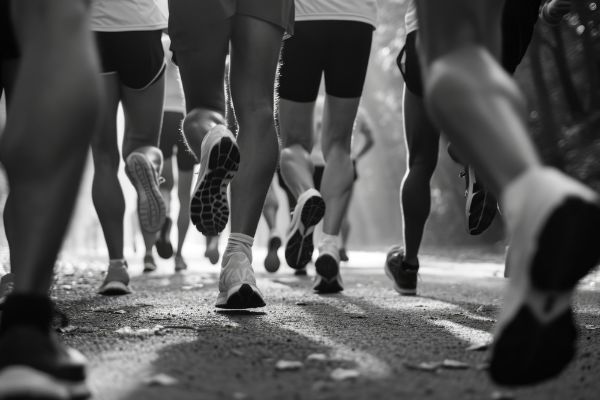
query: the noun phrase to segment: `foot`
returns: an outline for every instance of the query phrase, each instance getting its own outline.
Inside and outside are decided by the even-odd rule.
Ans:
[[[300,276],[304,277],[308,275],[306,266],[305,268],[304,266],[303,268],[301,268],[294,270],[294,275],[296,276]]]
[[[286,261],[290,267],[296,269],[303,268],[311,261],[314,248],[313,239],[313,234],[315,226],[321,221],[325,212],[325,204],[319,192],[314,189],[310,189],[299,196],[297,205],[294,210],[287,236],[285,254]]]
[[[264,307],[265,303],[261,293],[257,287],[253,269],[247,256],[241,252],[231,254],[227,262],[222,268],[219,281],[219,293],[215,307],[229,309],[242,309]]]
[[[577,284],[600,260],[600,249],[596,241],[600,234],[600,204],[597,194],[577,182],[554,170],[546,169],[525,173],[503,193],[503,206],[508,232],[511,238],[511,246],[507,261],[511,268],[510,280],[504,306],[497,324],[490,368],[491,377],[498,383],[508,385],[525,385],[537,383],[559,374],[574,356],[577,333],[573,318],[572,297]]]
[[[173,247],[170,239],[170,235],[172,224],[172,218],[166,217],[163,225],[161,229],[155,245],[159,256],[164,259],[170,259],[173,255]]]
[[[280,265],[280,260],[278,256],[278,250],[282,243],[281,238],[277,236],[273,236],[269,239],[268,246],[268,250],[267,255],[264,261],[264,265],[266,270],[271,273],[275,272],[279,269]]]
[[[474,235],[479,235],[489,228],[497,212],[497,200],[491,193],[485,189],[481,182],[476,176],[472,166],[467,166],[461,174],[466,180],[466,186],[465,195],[466,199],[465,214],[469,234]]]
[[[348,262],[349,260],[348,256],[347,251],[343,246],[341,249],[340,247],[339,253],[340,261],[343,262]]]
[[[144,257],[143,262],[144,266],[143,271],[145,273],[154,272],[157,268],[157,266],[153,257],[151,254],[146,254]]]
[[[166,216],[166,206],[159,189],[159,179],[160,161],[157,166],[150,159],[148,155],[141,151],[134,151],[127,157],[126,162],[125,170],[137,193],[138,197],[138,211],[140,226],[143,230],[149,233],[154,233],[159,231],[164,224]]]
[[[99,294],[109,296],[130,294],[132,291],[129,285],[129,280],[128,267],[126,261],[117,261],[113,262],[111,261],[104,281],[98,291]]]
[[[226,226],[229,216],[229,209],[227,195],[227,187],[239,167],[240,157],[239,149],[232,133],[224,125],[217,125],[207,133],[202,143],[199,178],[194,189],[190,207],[192,222],[200,232],[206,236],[218,235]]]
[[[208,258],[212,265],[216,265],[219,261],[220,255],[218,247],[218,237],[214,236],[216,237],[211,237],[208,241],[206,249],[204,255],[207,259]]]
[[[185,270],[187,270],[188,267],[187,264],[181,255],[176,255],[175,258],[175,272],[181,272]]]
[[[0,309],[2,309],[8,295],[11,294],[14,288],[14,274],[10,273],[6,273],[0,280]]]
[[[402,295],[413,296],[417,294],[417,282],[419,265],[412,265],[405,262],[404,250],[399,246],[394,246],[389,251],[386,258],[385,267],[385,272],[389,279],[393,281],[395,290]]]
[[[339,249],[334,244],[327,244],[325,245],[321,245],[318,258],[315,262],[316,273],[315,282],[312,288],[319,293],[336,293],[343,290],[343,283],[341,278],[339,265],[340,261],[339,256]]]
[[[6,329],[0,337],[0,399],[55,399],[59,400],[84,399],[91,395],[85,381],[85,370],[86,360],[80,353],[61,344],[53,334],[27,325],[15,325]]]

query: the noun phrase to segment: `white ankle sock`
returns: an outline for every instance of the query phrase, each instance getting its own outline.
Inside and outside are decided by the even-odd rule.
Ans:
[[[229,236],[226,248],[222,258],[222,265],[226,265],[231,255],[235,252],[241,252],[245,254],[248,258],[251,263],[252,261],[252,249],[254,238],[248,235],[240,233],[231,233]]]

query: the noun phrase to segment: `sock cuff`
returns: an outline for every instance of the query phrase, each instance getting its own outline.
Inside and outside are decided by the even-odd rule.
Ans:
[[[338,245],[340,241],[338,235],[335,235],[327,234],[323,232],[321,236],[321,243],[332,243],[336,245]]]
[[[242,244],[248,245],[248,246],[252,247],[254,242],[254,237],[245,234],[239,233],[230,233],[228,240],[228,242],[236,242]]]

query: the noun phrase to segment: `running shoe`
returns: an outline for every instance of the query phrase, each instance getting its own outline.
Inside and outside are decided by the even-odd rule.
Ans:
[[[510,276],[504,306],[497,323],[490,367],[491,377],[498,383],[508,385],[523,385],[534,384],[558,375],[574,356],[577,331],[573,317],[572,299],[576,285],[600,260],[600,247],[597,242],[600,235],[600,203],[596,193],[561,173],[550,168],[525,173],[503,193],[503,209],[511,244],[507,262],[510,266]]]
[[[277,236],[273,236],[269,239],[268,246],[268,250],[267,255],[264,261],[264,265],[266,270],[271,273],[275,273],[279,269],[280,265],[280,260],[278,256],[278,250],[282,243],[281,238]]]
[[[489,228],[497,212],[497,200],[490,192],[485,189],[481,182],[476,176],[474,170],[471,166],[467,166],[464,171],[460,175],[466,179],[466,186],[465,195],[466,199],[465,214],[467,225],[468,233],[472,235],[479,235]]]
[[[147,254],[144,256],[143,263],[144,267],[142,272],[147,273],[155,271],[157,268],[157,266],[153,256],[151,254]]]
[[[339,256],[339,249],[333,244],[327,243],[321,245],[319,251],[319,255],[315,262],[316,272],[315,281],[313,287],[314,290],[319,293],[336,293],[341,291],[344,289],[339,266],[340,261]]]
[[[173,255],[173,247],[170,238],[170,234],[172,225],[172,221],[170,217],[166,217],[163,225],[161,229],[155,245],[157,252],[160,257],[164,259],[170,259]]]
[[[207,246],[205,250],[204,256],[209,259],[212,265],[216,265],[219,261],[220,255],[218,247],[218,236],[212,236],[207,239]]]
[[[417,294],[417,285],[419,265],[414,266],[404,261],[405,256],[404,249],[400,246],[397,245],[392,247],[387,254],[385,265],[385,272],[389,279],[393,281],[395,290],[402,295],[413,296]]]
[[[325,204],[320,194],[317,190],[311,188],[300,195],[292,217],[286,240],[285,257],[287,264],[292,268],[297,269],[305,267],[311,261],[314,248],[313,239],[313,235],[315,227],[321,220],[325,212]]]
[[[186,270],[187,270],[188,267],[187,264],[181,255],[176,255],[175,258],[175,272],[180,272]]]
[[[295,276],[299,276],[304,277],[308,275],[307,269],[308,268],[305,267],[301,268],[294,270],[294,274]]]
[[[129,285],[129,278],[127,262],[125,261],[111,261],[106,275],[104,281],[98,291],[99,294],[109,296],[130,294],[132,291]]]
[[[166,216],[166,206],[159,189],[159,167],[155,166],[150,160],[147,155],[141,152],[135,151],[128,156],[126,160],[125,171],[133,185],[137,193],[138,199],[138,211],[140,226],[145,232],[152,233],[158,232],[163,226]]]
[[[0,399],[37,399],[60,400],[83,399],[88,398],[91,394],[86,384],[86,375],[85,371],[86,361],[83,355],[75,350],[62,345],[53,334],[27,325],[19,325],[7,328],[0,337]]]
[[[227,188],[239,167],[240,153],[234,136],[224,125],[217,125],[207,133],[202,143],[199,177],[193,192],[190,208],[192,222],[200,232],[206,236],[218,235],[225,227],[229,218],[229,208],[227,194]]]
[[[219,282],[219,293],[215,307],[227,309],[242,309],[263,307],[266,305],[263,299],[262,294],[257,287],[253,269],[247,256],[241,252],[231,254],[226,264],[222,267]]]
[[[14,274],[8,273],[0,278],[0,309],[2,309],[8,295],[11,294],[14,288]]]
[[[341,249],[340,247],[339,253],[340,261],[343,262],[348,262],[349,260],[349,259],[346,248],[342,247]]]

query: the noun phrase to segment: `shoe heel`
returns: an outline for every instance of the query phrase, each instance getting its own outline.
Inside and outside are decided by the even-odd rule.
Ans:
[[[600,262],[600,247],[598,243],[600,236],[600,205],[588,202],[578,198],[569,197],[553,213],[543,229],[539,237],[538,251],[533,260],[531,271],[532,284],[536,288],[542,290],[563,291],[570,290],[592,269]]]

